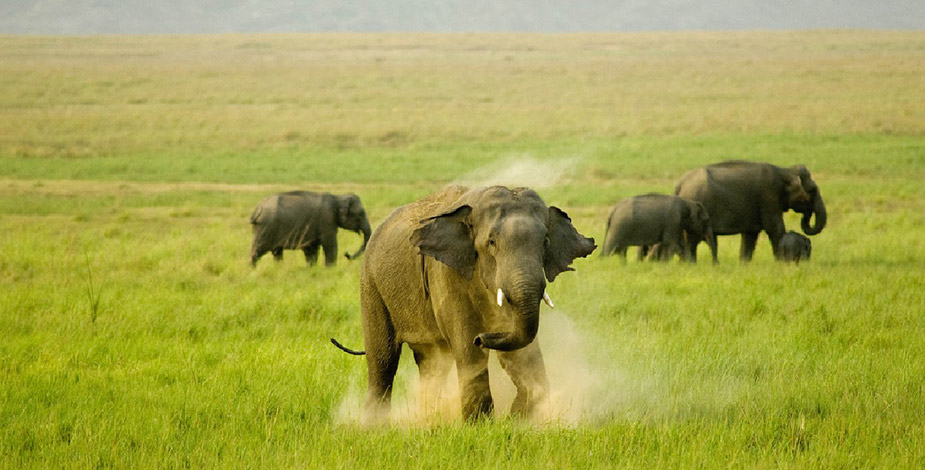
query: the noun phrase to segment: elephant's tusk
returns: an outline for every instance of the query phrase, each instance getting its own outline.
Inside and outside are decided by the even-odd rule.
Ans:
[[[499,307],[502,307],[503,305],[504,298],[504,294],[500,288],[499,288],[497,292],[497,303]]]
[[[550,308],[555,308],[553,303],[550,297],[546,291],[544,289],[543,300]]]

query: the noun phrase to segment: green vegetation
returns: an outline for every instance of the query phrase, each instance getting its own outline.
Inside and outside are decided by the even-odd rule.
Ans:
[[[842,467],[920,468],[925,466],[925,111],[925,33],[827,31],[823,32],[554,35],[361,35],[130,37],[0,37],[0,400],[0,468],[125,467],[467,468]],[[365,387],[365,361],[336,351],[326,340],[333,335],[352,347],[362,345],[357,288],[360,263],[341,261],[336,268],[307,268],[298,252],[248,268],[249,212],[266,193],[295,188],[355,192],[362,198],[374,226],[394,208],[451,182],[528,184],[570,214],[580,231],[601,241],[607,209],[620,198],[649,191],[669,192],[684,170],[729,157],[809,166],[826,199],[830,225],[813,240],[813,261],[797,266],[775,263],[763,236],[752,264],[737,263],[738,237],[720,239],[720,265],[648,264],[590,257],[548,287],[558,309],[545,311],[540,333],[558,406],[554,422],[538,425],[505,418],[508,385],[498,380],[500,417],[468,426],[447,418],[401,419],[386,429],[362,429],[356,422]],[[396,383],[397,409],[413,408],[415,368],[406,356]],[[341,252],[359,246],[359,236],[343,233]],[[787,214],[787,227],[798,229],[798,216]]]

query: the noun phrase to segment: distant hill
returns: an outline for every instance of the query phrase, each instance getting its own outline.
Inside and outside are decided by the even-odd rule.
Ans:
[[[788,30],[841,28],[919,30],[925,29],[925,0],[515,0],[137,0],[0,0],[0,34],[125,34],[283,32],[502,32],[674,31],[679,30]]]

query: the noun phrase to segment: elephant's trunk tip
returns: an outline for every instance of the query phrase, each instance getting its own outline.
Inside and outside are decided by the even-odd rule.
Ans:
[[[523,348],[533,342],[536,336],[538,323],[536,321],[532,321],[519,330],[504,332],[487,332],[479,334],[474,338],[473,344],[484,349],[491,349],[503,351],[512,351]]]
[[[476,346],[485,349],[492,349],[504,351],[512,351],[523,347],[530,342],[525,342],[515,334],[510,332],[490,332],[478,334],[472,343]]]
[[[356,252],[352,254],[348,253],[344,253],[345,257],[349,260],[354,260],[360,257],[365,251],[371,236],[371,229],[368,223],[364,223],[360,230],[355,231],[357,234],[361,234],[363,237],[363,241],[361,246]]]

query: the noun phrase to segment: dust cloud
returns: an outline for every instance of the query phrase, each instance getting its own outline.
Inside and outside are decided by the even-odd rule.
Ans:
[[[639,412],[630,409],[637,403],[654,400],[654,391],[639,378],[634,378],[612,360],[593,361],[589,354],[592,350],[603,359],[609,356],[605,342],[579,330],[566,314],[558,310],[547,310],[543,312],[537,340],[543,353],[550,384],[550,395],[530,421],[540,427],[573,427],[606,419],[634,419],[639,417]],[[454,367],[443,384],[422,384],[409,354],[403,354],[403,363],[396,378],[396,391],[393,395],[391,418],[391,425],[423,426],[460,420],[459,391]],[[507,416],[516,393],[515,387],[492,352],[489,362],[490,383],[497,416]],[[350,384],[349,393],[333,412],[338,424],[361,424],[365,387],[360,384]]]
[[[552,187],[561,183],[571,176],[581,160],[580,157],[568,157],[541,161],[529,156],[522,156],[501,161],[495,164],[480,168],[457,179],[454,183],[466,186],[490,186],[499,185],[511,187],[529,187],[535,189]]]

